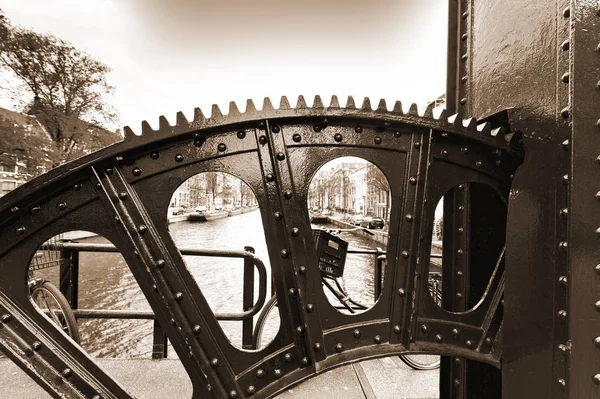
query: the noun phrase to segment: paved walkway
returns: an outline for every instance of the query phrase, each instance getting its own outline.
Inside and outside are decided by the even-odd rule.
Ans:
[[[438,386],[439,374],[438,370],[428,371],[416,371],[409,368],[396,357],[370,360],[355,364],[341,367],[307,380],[279,395],[278,399],[391,399],[427,399],[438,398]],[[122,359],[98,359],[99,364],[119,381],[135,396],[140,399],[179,399],[191,397],[191,384],[178,360]],[[45,399],[50,397],[22,371],[6,358],[0,360],[0,384],[2,391],[0,397],[8,399]]]

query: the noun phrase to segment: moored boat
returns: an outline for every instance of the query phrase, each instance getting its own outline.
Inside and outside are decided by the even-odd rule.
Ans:
[[[211,212],[207,212],[204,214],[205,218],[207,221],[211,221],[217,219],[224,218],[228,216],[228,211],[209,211]]]
[[[237,209],[233,209],[229,210],[228,215],[228,216],[232,216],[241,214],[242,213],[242,209],[240,208],[235,208]]]
[[[207,220],[205,214],[205,212],[195,212],[197,213],[192,213],[188,215],[188,221],[194,221],[203,222]]]

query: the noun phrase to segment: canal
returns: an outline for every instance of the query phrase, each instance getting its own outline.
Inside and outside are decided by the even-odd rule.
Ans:
[[[151,311],[150,307],[122,257],[118,254],[82,252],[80,256],[80,283],[79,308],[86,309]],[[241,250],[246,246],[251,246],[270,272],[269,262],[260,213],[256,211],[206,222],[178,222],[170,225],[170,232],[179,248]],[[153,322],[148,320],[86,319],[79,321],[83,348],[91,355],[97,357],[151,357]],[[187,265],[214,312],[242,312],[243,264],[242,259],[213,258],[193,256],[184,256]],[[373,304],[373,281],[374,255],[348,254],[344,275],[346,289],[353,300],[368,305]],[[349,249],[373,249],[377,246],[384,246],[362,236],[342,232],[341,237],[349,242]],[[222,328],[234,345],[241,348],[241,321],[220,321]],[[102,236],[77,240],[82,243],[108,243]],[[267,325],[265,337],[272,337],[278,326],[272,322]],[[171,348],[169,357],[176,356]],[[55,283],[57,270],[53,270]]]

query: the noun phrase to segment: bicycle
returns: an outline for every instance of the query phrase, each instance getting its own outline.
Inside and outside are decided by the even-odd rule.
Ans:
[[[39,312],[45,315],[59,328],[68,335],[78,344],[80,344],[80,335],[76,318],[73,311],[66,298],[56,286],[46,279],[34,276],[34,271],[45,269],[58,266],[65,260],[60,258],[60,238],[54,238],[44,243],[41,250],[37,251],[33,258],[28,271],[28,287],[31,300],[34,304]]]
[[[277,306],[276,296],[274,294],[266,303],[257,320],[253,335],[253,347],[257,349],[262,349],[262,342],[269,342],[275,335],[277,331],[272,329],[269,331],[270,335],[265,340],[266,326],[279,325],[279,312],[273,311]],[[322,284],[333,294],[341,305],[335,308],[347,310],[350,313],[367,310],[367,306],[359,303],[351,299],[345,288],[343,277],[334,277],[322,272],[321,277]],[[440,367],[440,358],[438,355],[418,354],[401,354],[399,356],[402,361],[410,367],[417,370],[431,370]],[[441,274],[437,273],[430,273],[428,284],[429,290],[432,297],[437,304],[441,306]],[[347,229],[323,229],[337,236],[341,233],[361,230],[373,235],[368,229],[361,227]]]

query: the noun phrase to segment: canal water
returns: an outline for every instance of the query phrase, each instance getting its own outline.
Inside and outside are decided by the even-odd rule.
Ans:
[[[80,288],[79,307],[83,309],[100,309],[150,311],[150,307],[120,254],[82,252],[80,256]],[[170,232],[179,248],[241,250],[246,246],[254,247],[257,256],[265,263],[270,281],[270,266],[259,210],[251,212],[208,222],[178,222],[170,225]],[[84,319],[79,321],[82,345],[94,357],[150,357],[152,350],[153,321],[147,320]],[[184,256],[186,263],[214,312],[242,312],[243,260],[236,259]],[[348,254],[344,275],[346,289],[353,300],[368,305],[373,305],[373,283],[374,255]],[[361,236],[343,232],[340,237],[349,242],[349,249],[372,249],[381,245]],[[221,321],[221,326],[234,345],[241,347],[241,322]],[[107,243],[103,237],[94,237],[77,241],[84,243]],[[267,326],[266,336],[272,337],[278,326],[272,323]],[[169,357],[176,356],[171,349]]]

